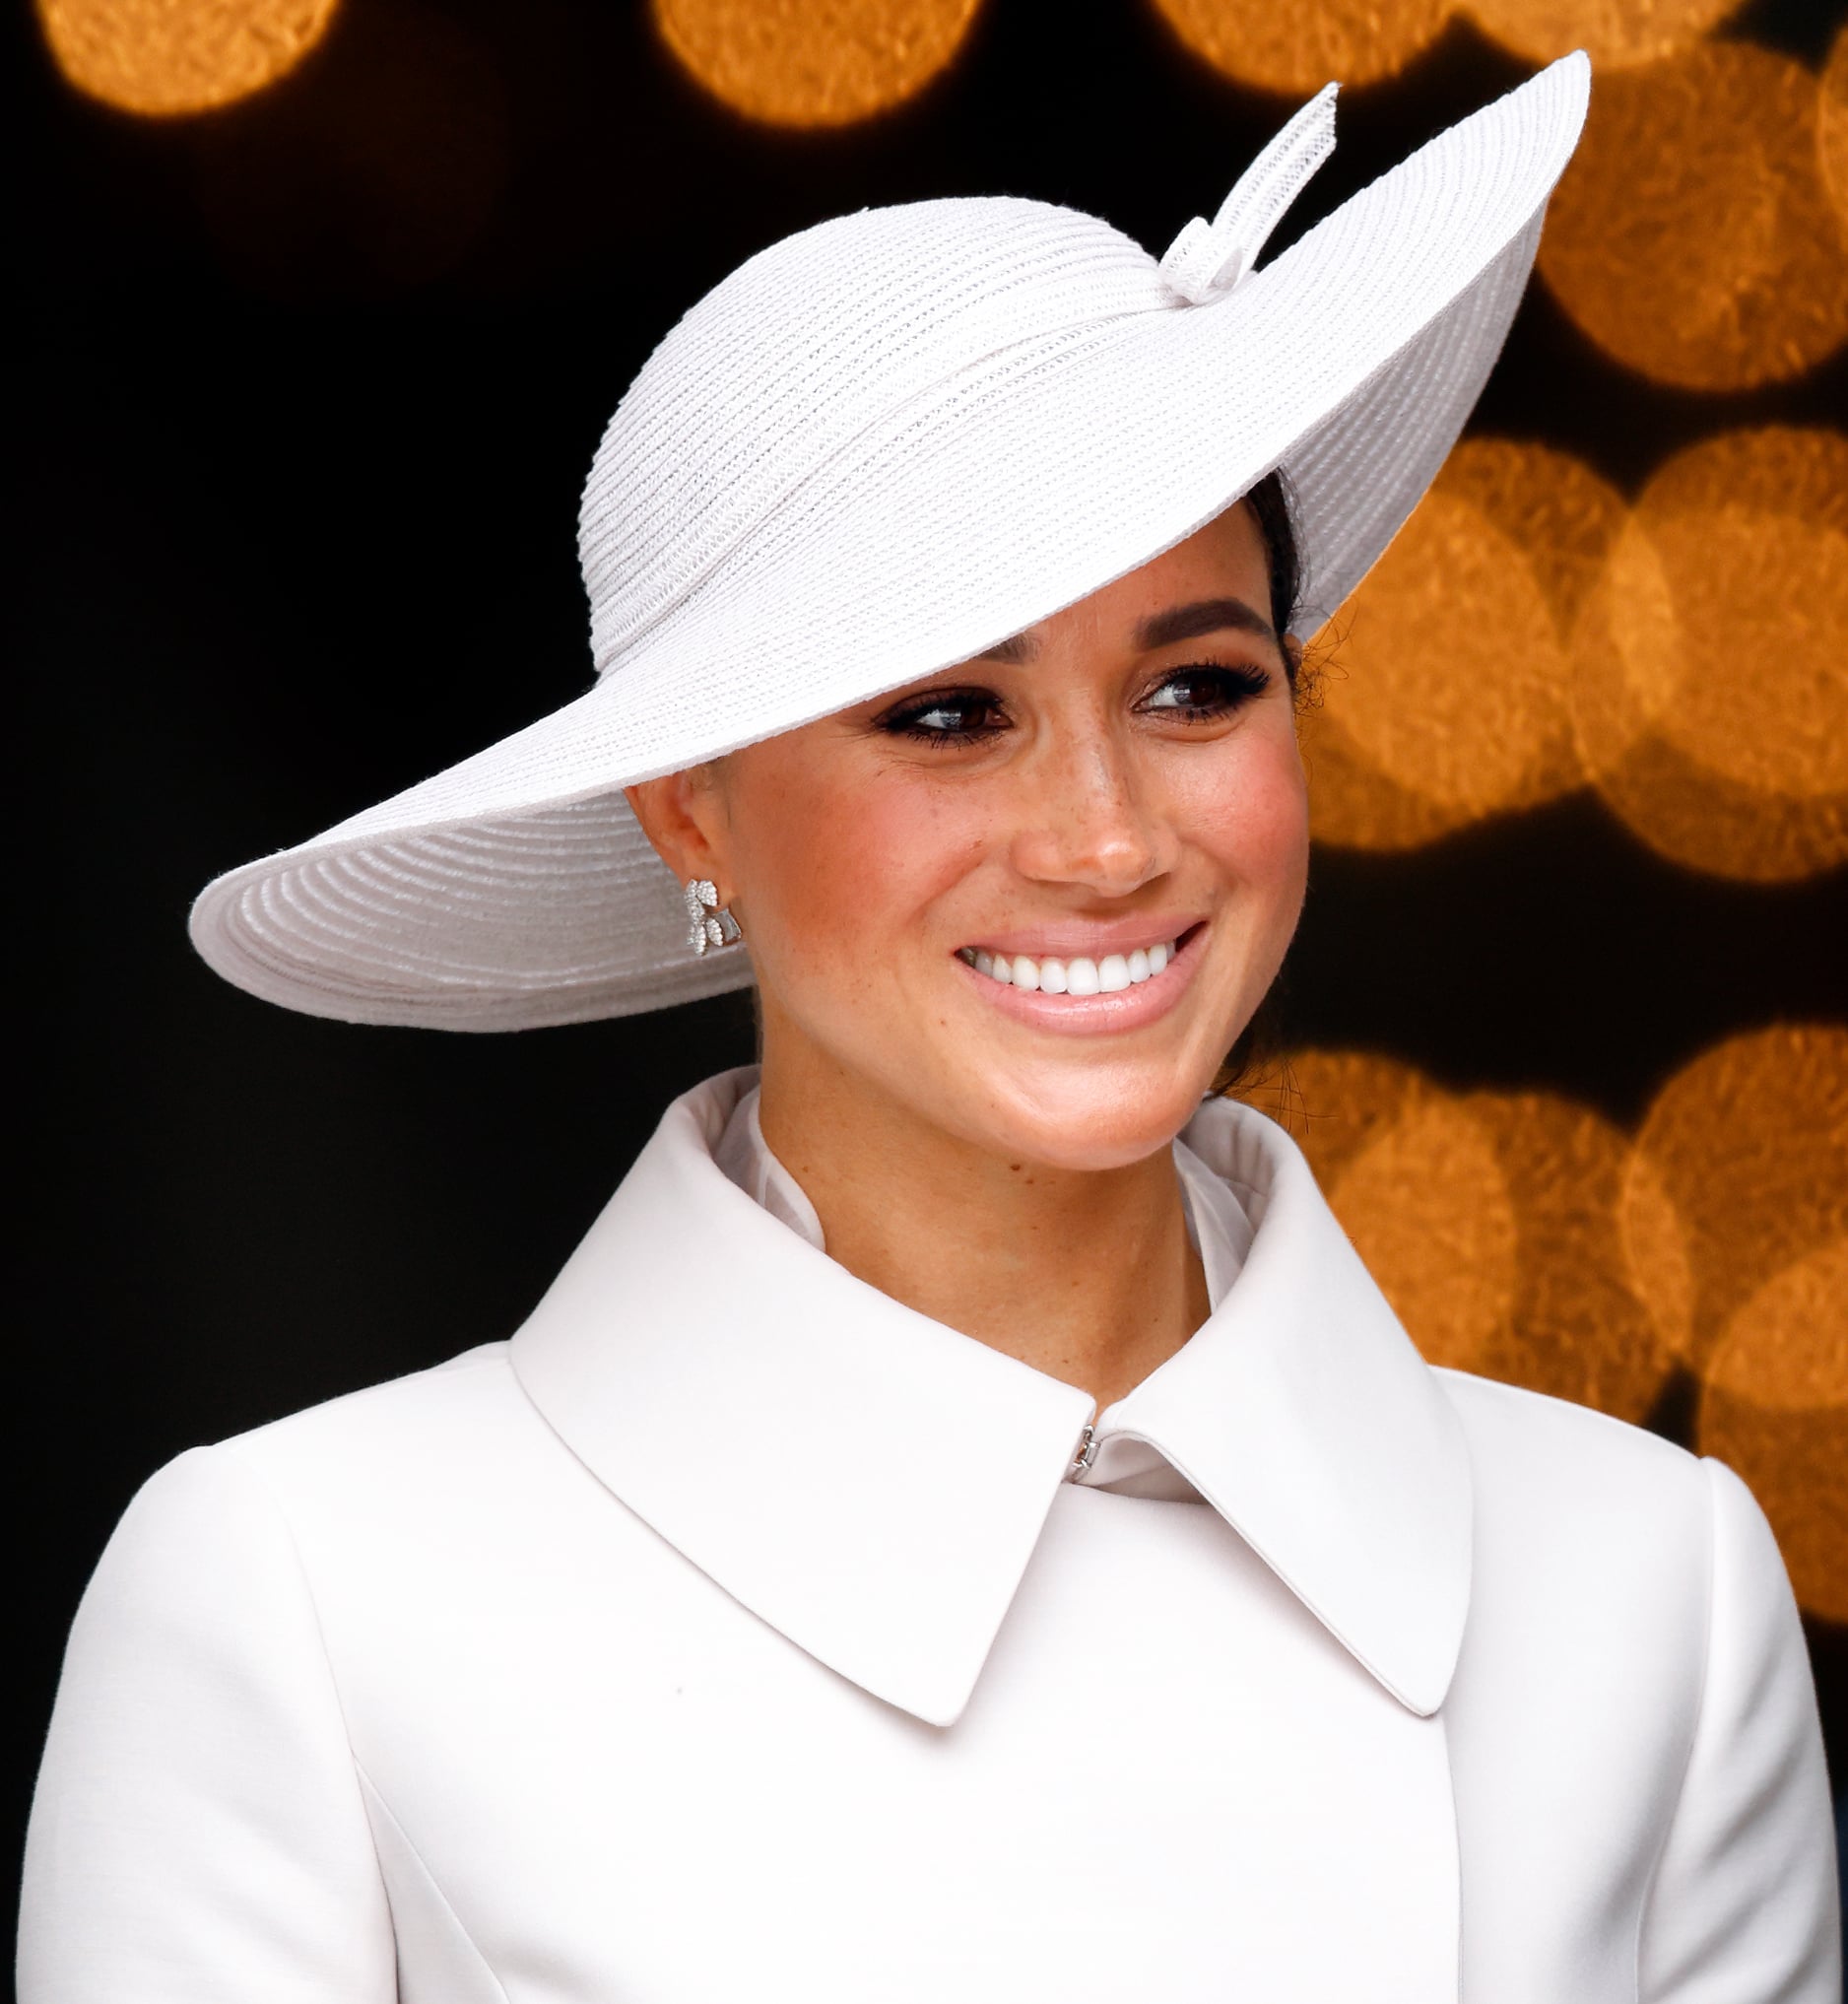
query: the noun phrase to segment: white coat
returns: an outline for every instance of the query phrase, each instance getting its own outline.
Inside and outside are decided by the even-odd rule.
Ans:
[[[141,1492],[102,1559],[76,1624],[31,1830],[23,1955],[25,2004],[899,2004],[1261,2000],[1266,2004],[1834,2004],[1838,1976],[1831,1835],[1815,1703],[1797,1614],[1766,1523],[1729,1471],[1593,1413],[1421,1363],[1286,1136],[1249,1109],[1210,1103],[1186,1139],[1228,1187],[1245,1239],[1236,1279],[1187,1346],[1096,1421],[1100,1444],[1172,1464],[1205,1501],[1169,1502],[1069,1480],[1089,1396],[910,1311],[856,1280],[726,1178],[712,1154],[747,1075],[730,1074],[682,1099],[528,1323],[508,1342],[178,1458]]]

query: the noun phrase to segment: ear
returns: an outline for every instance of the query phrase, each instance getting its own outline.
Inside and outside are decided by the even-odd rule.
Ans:
[[[623,790],[648,840],[679,881],[707,878],[719,888],[720,902],[727,902],[730,885],[728,826],[722,790],[712,765],[707,764],[638,783]]]

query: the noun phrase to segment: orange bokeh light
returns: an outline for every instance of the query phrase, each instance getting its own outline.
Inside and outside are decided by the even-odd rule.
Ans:
[[[1735,390],[1798,376],[1848,339],[1848,263],[1840,221],[1823,187],[1819,165],[1817,80],[1791,59],[1748,43],[1716,41],[1640,69],[1605,76],[1595,94],[1585,136],[1551,202],[1538,265],[1553,296],[1590,338],[1619,362],[1659,381],[1701,390]]]
[[[1332,1206],[1419,1347],[1430,1361],[1586,1404],[1632,1422],[1647,1417],[1679,1363],[1698,1377],[1697,1445],[1733,1465],[1752,1488],[1775,1527],[1801,1602],[1821,1617],[1848,1621],[1848,1030],[1789,1026],[1730,1039],[1701,1054],[1662,1089],[1633,1144],[1593,1110],[1551,1094],[1450,1094],[1402,1061],[1359,1052],[1299,1052],[1277,1080],[1248,1096],[1295,1131]]]
[[[1848,25],[1838,33],[1820,79],[1817,113],[1818,167],[1822,184],[1844,227],[1848,229]]]
[[[1612,69],[1652,62],[1689,45],[1739,8],[1742,0],[1469,0],[1468,10],[1480,26],[1509,50],[1539,64],[1584,47],[1600,75]]]
[[[1291,1121],[1338,1216],[1427,1360],[1579,1402],[1632,1421],[1649,1413],[1673,1363],[1654,1318],[1634,1291],[1617,1225],[1631,1150],[1623,1135],[1595,1112],[1552,1094],[1449,1094],[1398,1061],[1357,1053],[1305,1052],[1291,1060]]]
[[[1455,1099],[1427,1088],[1406,1094],[1394,1117],[1349,1161],[1328,1186],[1329,1201],[1414,1340],[1430,1362],[1479,1371],[1495,1353],[1515,1304],[1518,1232],[1513,1199],[1490,1133]],[[1313,1107],[1317,1101],[1305,1085],[1305,1101]]]
[[[1529,806],[1580,783],[1568,700],[1571,673],[1567,638],[1626,513],[1617,494],[1572,456],[1542,446],[1482,437],[1461,443],[1396,541],[1332,625],[1333,643],[1321,648],[1322,700],[1305,720],[1304,747],[1311,782],[1312,831],[1320,841],[1372,848],[1398,848],[1423,842],[1486,814]]]
[[[1848,1236],[1848,1031],[1834,1026],[1783,1026],[1731,1038],[1703,1052],[1666,1084],[1644,1117],[1622,1205],[1622,1233],[1635,1291],[1657,1316],[1663,1342],[1694,1369],[1705,1371],[1728,1326],[1761,1289],[1814,1250]]]
[[[1436,37],[1454,12],[1466,14],[1511,52],[1539,64],[1583,47],[1601,71],[1653,61],[1691,44],[1740,6],[1740,0],[1408,0],[1388,7],[1371,0],[1313,0],[1313,4],[1278,7],[1263,0],[1153,0],[1157,10],[1188,50],[1239,84],[1283,94],[1307,94],[1331,79],[1358,85],[1395,75]]]
[[[1620,536],[1576,638],[1572,702],[1579,757],[1611,805],[1652,847],[1693,867],[1745,879],[1771,880],[1809,875],[1848,857],[1848,667],[1839,636],[1848,627],[1848,440],[1834,433],[1772,427],[1716,435],[1677,455],[1653,477]]]
[[[339,0],[36,0],[40,27],[61,73],[83,93],[134,114],[165,117],[210,111],[259,92],[291,71],[324,36]]]
[[[1772,1277],[1733,1315],[1710,1360],[1698,1414],[1698,1445],[1734,1468],[1750,1486],[1776,1531],[1798,1599],[1813,1614],[1848,1623],[1848,1237],[1815,1248]]]
[[[763,123],[792,128],[824,128],[851,124],[888,110],[919,92],[952,61],[966,35],[980,0],[653,0],[655,24],[666,45],[698,83],[732,109]]]
[[[1381,7],[1376,0],[1317,0],[1317,5],[1280,6],[1265,0],[1155,0],[1160,14],[1187,49],[1238,83],[1283,94],[1307,94],[1332,79],[1357,85],[1395,74],[1436,35],[1450,12],[1449,0],[1406,0],[1406,4]]]

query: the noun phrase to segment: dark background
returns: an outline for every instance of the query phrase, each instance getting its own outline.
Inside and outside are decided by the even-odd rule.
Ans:
[[[608,1025],[484,1037],[334,1026],[269,1008],[216,981],[185,944],[186,905],[210,875],[327,826],[579,693],[590,673],[573,531],[581,478],[620,390],[672,320],[750,251],[841,208],[949,193],[1024,193],[1096,211],[1158,250],[1191,214],[1210,211],[1287,107],[1213,75],[1137,0],[990,0],[952,70],[898,111],[832,134],[757,128],[720,107],[674,66],[640,8],[611,0],[351,0],[297,72],[246,103],[193,119],[140,121],[65,86],[28,18],[11,22],[5,119],[15,138],[15,398],[11,684],[27,714],[15,732],[18,1065],[26,1109],[15,1200],[26,1294],[15,1326],[19,1693],[5,1777],[15,1828],[23,1818],[65,1628],[94,1558],[135,1486],[176,1451],[511,1332],[612,1188],[672,1094],[752,1052],[749,1004],[739,997]],[[1656,858],[1587,792],[1399,856],[1321,853],[1289,982],[1289,1033],[1306,1042],[1390,1050],[1454,1088],[1550,1086],[1632,1124],[1661,1081],[1716,1038],[1782,1019],[1848,1019],[1848,881],[1841,872],[1783,887],[1725,884]],[[1606,363],[1535,287],[1475,427],[1565,446],[1629,495],[1678,446],[1726,425],[1839,421],[1848,359],[1745,396],[1697,396],[1652,385]],[[1530,72],[1456,23],[1398,78],[1343,95],[1341,149],[1286,225],[1280,243],[1434,131]],[[1819,65],[1841,14],[1813,0],[1755,0],[1725,29]],[[1848,1650],[1840,1631],[1812,1632],[1839,1789],[1848,1772]]]

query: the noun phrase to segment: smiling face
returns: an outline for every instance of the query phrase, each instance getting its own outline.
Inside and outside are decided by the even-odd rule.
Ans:
[[[823,1079],[1003,1157],[1073,1169],[1111,1169],[1149,1157],[1183,1127],[1276,974],[1299,913],[1307,865],[1307,810],[1286,653],[1270,626],[1267,552],[1248,509],[1240,504],[1136,571],[960,667],[630,793],[644,827],[678,875],[712,877],[744,927],[759,977],[767,1098],[773,1073]]]

